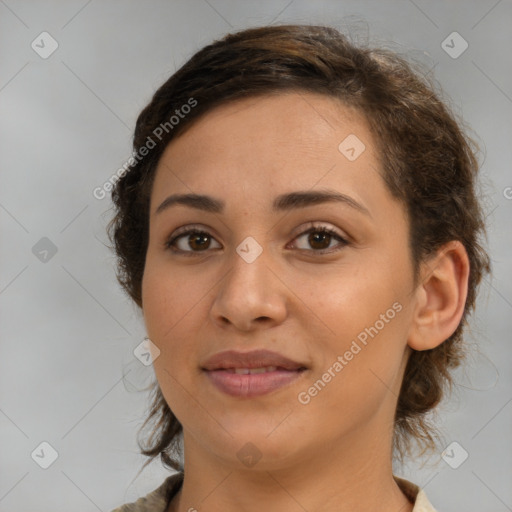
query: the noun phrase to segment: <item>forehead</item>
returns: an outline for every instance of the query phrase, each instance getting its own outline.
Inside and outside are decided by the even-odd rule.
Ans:
[[[366,189],[371,196],[370,188],[383,187],[377,150],[365,117],[355,109],[344,105],[338,100],[322,95],[300,92],[291,92],[268,96],[252,97],[223,104],[202,116],[180,136],[170,142],[159,162],[153,189],[152,208],[171,191],[186,193],[210,193],[219,196],[257,199],[271,203],[267,196],[298,189],[311,189],[316,187],[335,189],[357,196]]]
[[[264,144],[276,147],[281,144],[285,147],[303,145],[305,152],[314,148],[319,151],[337,149],[339,135],[344,132],[351,133],[365,139],[370,137],[369,128],[364,115],[353,107],[343,104],[339,99],[320,94],[290,91],[235,100],[215,107],[197,120],[192,125],[184,134],[171,141],[169,148],[180,146],[180,139],[187,139],[187,144],[197,144],[202,147],[214,144],[218,153],[227,149],[230,157],[235,155],[237,146],[242,144],[241,149],[245,149],[248,142],[256,147]],[[374,145],[368,140],[370,146]]]

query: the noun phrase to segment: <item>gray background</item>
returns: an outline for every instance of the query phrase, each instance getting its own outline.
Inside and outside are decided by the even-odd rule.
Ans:
[[[145,417],[148,393],[136,391],[152,381],[153,369],[142,364],[132,353],[146,335],[139,312],[122,293],[115,280],[112,255],[106,247],[105,227],[111,215],[109,199],[96,200],[91,191],[102,184],[130,157],[132,132],[136,116],[158,86],[200,47],[230,31],[256,25],[274,23],[327,23],[342,29],[355,26],[354,37],[406,52],[432,70],[458,114],[462,114],[483,147],[483,184],[494,273],[482,286],[477,316],[472,323],[469,364],[459,374],[455,394],[439,410],[446,446],[455,440],[470,456],[455,470],[439,456],[396,470],[424,488],[433,504],[442,511],[497,512],[512,510],[512,445],[511,324],[512,311],[511,242],[512,184],[511,165],[512,74],[510,66],[512,1],[308,1],[237,2],[233,0],[161,1],[30,1],[0,0],[0,153],[1,162],[0,215],[1,236],[0,261],[0,512],[109,510],[155,489],[169,473],[157,462],[134,480],[144,458],[137,453],[136,433]],[[43,59],[30,46],[46,30],[60,45],[50,57]],[[456,30],[470,46],[457,58],[452,58],[440,44]],[[58,452],[58,459],[46,470],[37,463],[50,456],[44,440]],[[452,456],[460,459],[463,453],[458,446]],[[53,256],[48,242],[45,236],[58,250]],[[460,50],[459,40],[451,45]]]

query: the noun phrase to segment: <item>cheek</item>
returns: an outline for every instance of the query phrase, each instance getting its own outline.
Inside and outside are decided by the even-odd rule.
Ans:
[[[188,292],[194,289],[181,282],[178,276],[173,275],[170,269],[156,264],[149,260],[147,263],[142,282],[142,299],[144,319],[148,336],[161,350],[165,349],[179,330],[180,322],[184,319],[191,308],[190,303],[193,299]]]
[[[163,390],[166,385],[170,388],[165,391],[173,393],[176,386],[172,384],[175,378],[188,388],[196,376],[195,372],[198,355],[198,341],[205,338],[203,330],[208,317],[208,299],[207,292],[211,287],[190,273],[173,269],[167,261],[159,262],[157,258],[150,257],[147,262],[142,284],[143,314],[147,335],[160,351],[159,357],[154,360],[154,368]]]
[[[199,325],[194,316],[200,306],[194,298],[187,295],[188,288],[175,276],[170,273],[170,269],[159,266],[150,260],[146,266],[142,284],[143,313],[147,336],[159,349],[159,356],[154,360],[153,365],[156,376],[165,399],[176,415],[186,409],[187,396],[184,390],[190,388],[189,381],[191,377],[191,372],[187,363],[195,360],[192,344],[188,343],[187,337],[194,336],[194,329]]]
[[[316,309],[319,315],[331,329],[333,335],[344,340],[354,337],[366,328],[372,326],[402,295],[400,291],[401,285],[392,276],[393,272],[380,270],[383,266],[372,263],[363,267],[351,267],[350,271],[343,271],[327,279],[324,279],[323,286],[319,286],[319,280],[314,285],[316,291],[309,296],[316,296]]]
[[[408,283],[406,272],[399,271],[399,265],[388,262],[382,262],[378,264],[367,265],[362,269],[336,275],[322,288],[324,293],[319,295],[316,305],[318,315],[330,329],[330,335],[322,338],[319,347],[319,340],[310,336],[311,349],[321,356],[321,368],[314,379],[322,378],[322,374],[330,368],[336,375],[329,387],[337,390],[328,400],[337,403],[340,393],[348,403],[371,400],[370,395],[379,396],[381,391],[386,392],[386,386],[394,385],[396,375],[401,365],[407,339],[409,316],[406,312]],[[342,370],[335,371],[334,366],[339,356],[343,357]]]
[[[143,314],[149,338],[155,343],[161,341],[161,335],[163,330],[168,323],[170,307],[169,300],[171,298],[168,287],[164,279],[158,279],[157,273],[150,270],[145,272],[142,283],[142,294]]]
[[[382,326],[379,318],[365,324],[359,319],[345,318],[346,332],[340,336],[331,338],[324,352],[330,354],[303,388],[301,400],[311,400],[303,411],[308,413],[306,421],[310,424],[316,424],[321,419],[325,435],[335,436],[339,430],[362,427],[387,403],[390,408],[399,392],[401,376],[400,371],[404,351],[403,328],[405,323],[398,312],[386,325]]]

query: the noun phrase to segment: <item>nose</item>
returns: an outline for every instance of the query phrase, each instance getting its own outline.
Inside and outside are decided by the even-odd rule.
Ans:
[[[244,260],[235,250],[229,268],[219,283],[211,310],[213,321],[221,327],[231,326],[241,331],[248,331],[262,327],[272,327],[283,322],[287,314],[287,303],[290,291],[284,282],[279,279],[276,270],[271,268],[272,264],[265,250],[251,263]]]

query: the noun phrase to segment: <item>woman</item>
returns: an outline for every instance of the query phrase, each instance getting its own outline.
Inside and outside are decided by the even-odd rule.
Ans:
[[[424,417],[440,400],[461,357],[463,328],[475,303],[477,286],[490,264],[479,240],[484,232],[482,211],[474,191],[478,165],[469,140],[430,86],[399,57],[383,50],[356,48],[333,28],[310,26],[277,26],[248,29],[228,36],[200,50],[159,89],[137,120],[131,166],[112,191],[116,214],[109,228],[118,258],[118,280],[143,313],[157,380],[150,419],[157,422],[144,454],[178,471],[146,497],[115,511],[181,512],[193,510],[434,511],[424,492],[410,482],[392,475],[392,461],[410,453],[413,444],[434,450],[435,433]]]

